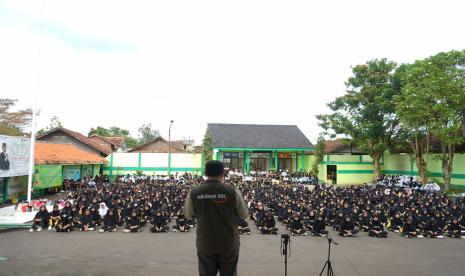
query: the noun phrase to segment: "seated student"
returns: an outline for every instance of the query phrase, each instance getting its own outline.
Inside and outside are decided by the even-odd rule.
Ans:
[[[134,233],[137,232],[141,232],[141,228],[140,219],[136,211],[133,211],[131,214],[130,218],[126,225],[126,229],[123,230],[124,233],[128,233],[130,232]]]
[[[116,213],[115,214],[117,226],[123,226],[124,222],[125,224],[125,219],[124,215],[123,210],[122,208],[118,206],[116,210]]]
[[[149,205],[145,204],[147,205],[144,205],[143,210],[141,214],[141,225],[144,226],[153,219],[152,218],[153,213]]]
[[[327,234],[328,232],[329,231],[325,230],[325,225],[324,218],[323,214],[319,214],[321,215],[318,215],[317,220],[315,221],[311,230],[313,236],[323,236]]]
[[[61,210],[63,211],[60,214],[60,218],[58,223],[55,228],[55,231],[58,232],[68,232],[73,231],[73,219],[71,213],[72,212],[65,211]]]
[[[92,220],[93,225],[98,226],[102,225],[101,224],[101,218],[99,213],[97,209],[97,207],[93,206],[90,209],[91,220]]]
[[[112,209],[109,209],[106,213],[105,217],[104,215],[103,224],[104,224],[100,230],[100,233],[107,232],[116,232],[117,230],[117,218]]]
[[[296,214],[293,217],[293,219],[291,225],[290,224],[291,235],[295,236],[296,235],[307,235],[305,230],[303,226],[303,223],[300,217],[300,215]]]
[[[50,230],[55,229],[55,228],[58,224],[60,217],[60,212],[58,206],[59,205],[54,205],[53,208],[52,212],[50,214],[50,220],[48,230]]]
[[[395,212],[393,217],[389,220],[388,230],[393,231],[397,233],[399,233],[400,232],[402,228],[402,224],[403,224],[401,216],[399,212]]]
[[[369,213],[367,211],[363,211],[361,216],[359,220],[359,227],[360,231],[366,232],[370,231],[369,230],[370,221],[371,221]]]
[[[50,215],[45,206],[46,205],[41,205],[39,209],[39,210],[34,217],[32,226],[31,227],[29,231],[32,232],[35,230],[37,230],[39,232],[43,230],[44,229],[46,229],[50,221]]]
[[[177,217],[176,220],[176,225],[173,225],[173,232],[178,232],[176,231],[185,232],[189,232],[190,228],[188,224],[187,226],[187,221],[184,214],[181,212],[180,212]]]
[[[155,233],[166,232],[169,230],[168,225],[167,227],[165,219],[162,215],[162,212],[159,210],[157,210],[155,214],[155,216],[153,216],[152,222],[153,226],[150,230]]]
[[[245,220],[238,218],[238,230],[240,235],[250,235],[251,230],[250,230],[248,222]]]
[[[430,219],[428,224],[424,229],[424,233],[426,237],[433,238],[443,238],[443,229],[440,227],[435,218],[431,219]]]
[[[292,208],[290,207],[288,207],[286,212],[283,218],[283,222],[282,220],[283,225],[284,225],[289,229],[293,219]]]
[[[268,212],[265,217],[263,223],[263,225],[259,227],[261,234],[276,234],[278,233],[278,229],[275,226],[275,220],[272,212]]]
[[[333,224],[332,224],[334,231],[340,231],[341,227],[344,222],[344,214],[341,212],[339,212],[334,220],[333,219]]]
[[[461,232],[461,228],[457,218],[453,217],[451,220],[451,222],[447,225],[446,230],[447,235],[452,238],[465,238],[462,234]]]
[[[404,223],[402,229],[402,235],[407,238],[418,237],[418,238],[422,238],[421,234],[420,236],[419,234],[415,223],[412,217],[408,217],[406,221]]]
[[[384,227],[379,218],[376,214],[372,219],[369,226],[369,231],[368,231],[370,236],[373,237],[387,238],[388,234],[388,232],[386,231],[384,231]]]
[[[86,209],[83,216],[81,216],[79,223],[80,232],[81,231],[85,231],[85,232],[94,230],[95,225],[92,218],[91,211],[88,209]]]
[[[339,234],[340,235],[344,237],[355,237],[359,230],[355,229],[355,225],[354,225],[350,216],[346,216],[348,217],[345,217],[344,221],[342,224],[340,229]]]
[[[308,230],[312,231],[313,227],[313,225],[317,219],[317,216],[316,211],[312,210],[311,210],[308,214],[305,225],[306,226]]]
[[[288,210],[285,205],[281,205],[283,206],[278,207],[277,216],[278,214],[278,220],[279,222],[283,222],[283,221],[287,220],[287,214]]]
[[[107,213],[109,209],[103,201],[102,203],[100,203],[98,212],[100,221],[99,222],[99,226],[102,219],[103,221],[103,219]]]
[[[262,227],[264,222],[265,216],[264,206],[261,204],[258,205],[258,210],[253,214],[253,218],[255,223],[257,227]]]

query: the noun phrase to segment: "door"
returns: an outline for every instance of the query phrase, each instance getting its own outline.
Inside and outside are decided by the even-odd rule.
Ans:
[[[335,165],[327,165],[327,180],[331,180],[332,185],[333,184],[337,184],[337,166]]]

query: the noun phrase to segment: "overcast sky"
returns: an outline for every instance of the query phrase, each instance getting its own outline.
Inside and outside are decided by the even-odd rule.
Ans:
[[[99,125],[106,127],[117,126],[128,129],[136,137],[138,126],[150,122],[166,137],[170,119],[175,121],[172,132],[174,138],[193,137],[199,144],[208,122],[271,124],[296,124],[313,141],[319,132],[315,115],[327,112],[326,103],[345,92],[345,82],[352,72],[350,67],[374,58],[386,58],[399,62],[410,62],[439,52],[465,48],[465,1],[392,1],[252,1],[173,1],[56,1],[44,0],[43,13],[43,32],[40,40],[41,1],[0,1],[0,97],[18,98],[20,107],[32,106],[34,92],[38,93],[37,105],[41,112],[37,127],[44,127],[55,114],[67,128],[87,134],[90,128]]]

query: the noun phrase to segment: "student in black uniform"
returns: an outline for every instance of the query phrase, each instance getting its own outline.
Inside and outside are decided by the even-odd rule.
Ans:
[[[355,229],[355,225],[354,225],[350,216],[346,216],[348,217],[345,217],[344,221],[341,226],[339,233],[341,236],[346,237],[355,237],[359,230]]]
[[[461,231],[461,228],[458,222],[458,219],[454,217],[450,220],[452,221],[447,225],[446,230],[447,235],[452,238],[463,238]]]
[[[34,217],[32,226],[31,227],[29,231],[32,232],[35,230],[37,230],[39,232],[47,228],[48,225],[50,220],[50,215],[45,206],[46,205],[41,205],[43,206],[40,206],[39,210]]]
[[[389,220],[388,229],[388,230],[398,233],[401,231],[403,223],[402,220],[401,216],[399,212],[395,212],[393,217]]]
[[[402,235],[407,238],[420,237],[421,237],[419,234],[413,219],[412,217],[408,217],[406,221],[404,223],[402,229]]]
[[[152,217],[153,213],[149,205],[145,204],[147,205],[144,205],[143,210],[141,214],[141,225],[144,226],[152,220]]]
[[[136,211],[133,211],[131,214],[129,221],[127,222],[126,229],[123,230],[124,233],[128,233],[130,232],[132,233],[141,232],[141,228],[140,219]]]
[[[372,238],[373,237],[387,238],[388,234],[388,232],[384,230],[384,226],[377,215],[374,215],[372,219],[369,226],[369,234]]]
[[[259,227],[261,234],[276,234],[278,233],[278,229],[275,227],[276,225],[275,219],[272,212],[268,212],[265,217],[263,221],[263,225]]]
[[[119,205],[116,210],[116,214],[115,212],[117,226],[123,226],[125,222],[125,218],[124,215],[123,210]]]
[[[301,219],[299,214],[295,214],[293,217],[293,219],[291,225],[291,235],[295,236],[296,235],[307,235],[307,234],[304,228],[303,223]]]
[[[360,231],[367,232],[369,231],[369,227],[371,219],[369,214],[368,211],[363,211],[361,216],[359,220],[359,227]]]
[[[341,212],[339,212],[334,220],[332,225],[335,232],[336,231],[340,231],[343,223],[344,223],[344,214]]]
[[[103,225],[101,229],[100,228],[100,233],[107,232],[116,232],[117,230],[117,218],[112,209],[109,209],[104,217],[103,221]]]
[[[95,225],[92,218],[91,211],[88,209],[86,209],[83,216],[81,216],[79,225],[80,227],[80,231],[85,231],[85,232],[94,230]]]
[[[180,232],[189,232],[190,228],[188,224],[187,226],[187,221],[183,213],[181,212],[180,212],[177,217],[176,219],[176,223],[177,224],[173,225],[173,231],[175,232],[179,231]]]
[[[432,219],[430,219],[428,225],[425,227],[424,232],[425,236],[431,238],[443,238],[443,229],[439,227],[439,226],[436,219],[434,218]]]
[[[60,219],[60,212],[58,206],[59,205],[54,205],[53,208],[52,212],[50,214],[50,220],[48,229],[49,231],[56,228]]]
[[[323,236],[327,234],[328,232],[329,231],[325,230],[325,223],[323,214],[321,214],[317,216],[317,220],[314,223],[311,231],[313,236]]]
[[[151,232],[155,233],[168,232],[169,229],[167,225],[166,224],[165,218],[162,216],[162,212],[159,210],[157,210],[154,215],[151,224],[152,222]]]
[[[64,208],[60,213],[60,218],[58,223],[55,227],[55,231],[58,232],[69,232],[73,230],[73,221],[70,209]]]
[[[238,226],[239,234],[242,235],[250,235],[251,230],[250,230],[248,222],[246,220],[239,218],[238,219]]]

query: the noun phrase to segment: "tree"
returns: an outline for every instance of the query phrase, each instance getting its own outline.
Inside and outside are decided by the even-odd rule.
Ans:
[[[124,137],[126,144],[128,148],[132,148],[137,147],[138,143],[137,139],[133,138],[128,130],[124,129],[114,126],[107,128],[100,126],[95,127],[97,128],[91,128],[90,132],[89,130],[88,136],[97,135],[104,137]]]
[[[422,73],[419,82],[423,83],[424,93],[428,93],[431,95],[433,104],[430,112],[432,113],[431,131],[433,135],[441,140],[442,156],[442,167],[445,190],[449,192],[452,175],[453,161],[456,147],[464,142],[465,124],[465,50],[463,51],[453,51],[440,53],[424,60],[421,65],[420,69]]]
[[[394,78],[396,63],[382,59],[380,60],[373,60],[362,65],[358,65],[352,68],[353,76],[349,78],[346,84],[347,90],[345,95],[338,97],[328,105],[332,112],[330,115],[318,115],[319,125],[326,131],[330,131],[333,138],[337,135],[342,135],[351,140],[361,149],[369,154],[373,158],[374,166],[375,178],[380,177],[381,173],[380,159],[386,150],[393,146],[400,133],[399,120],[395,113],[395,106],[393,98],[400,93]]]
[[[202,153],[204,158],[204,163],[206,163],[211,160],[213,160],[213,140],[210,131],[207,129],[204,136],[202,143],[203,143],[203,149]]]
[[[45,133],[51,130],[58,128],[62,128],[63,126],[61,122],[57,116],[53,116],[50,121],[49,125],[44,128],[40,129],[38,132],[40,135]]]
[[[312,165],[312,173],[317,176],[318,176],[319,172],[319,166],[322,162],[324,157],[325,151],[325,140],[323,134],[319,134],[317,141],[313,150],[314,159]]]
[[[0,134],[6,135],[17,136],[24,136],[29,133],[24,132],[24,128],[30,125],[32,118],[32,109],[24,109],[16,111],[10,111],[16,104],[17,100],[13,99],[4,98],[0,98]]]
[[[431,136],[432,123],[437,114],[432,113],[435,102],[429,89],[428,70],[428,65],[426,60],[421,60],[409,65],[403,65],[399,67],[396,73],[401,87],[401,94],[394,98],[397,105],[396,112],[400,120],[403,130],[402,132],[411,148],[415,157],[415,161],[422,184],[428,184],[428,175],[427,168],[429,159]]]
[[[160,132],[156,129],[153,129],[151,123],[147,123],[149,124],[143,124],[138,130],[138,142],[139,144],[143,144],[148,142],[160,136],[159,133]]]

